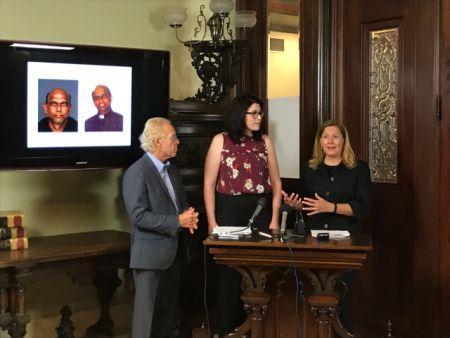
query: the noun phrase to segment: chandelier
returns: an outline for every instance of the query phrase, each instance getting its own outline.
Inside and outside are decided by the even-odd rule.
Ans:
[[[201,5],[196,20],[193,39],[184,41],[179,36],[179,32],[187,18],[186,9],[182,7],[174,7],[168,12],[166,19],[170,27],[174,28],[176,39],[183,44],[191,51],[192,64],[203,84],[195,96],[189,99],[214,105],[228,95],[229,91],[238,81],[239,68],[244,60],[248,43],[245,39],[235,39],[231,26],[230,13],[234,8],[233,0],[210,0],[209,8],[213,14],[209,19],[204,15],[205,5]],[[257,24],[256,11],[245,10],[237,10],[234,22],[237,29],[244,33]],[[210,41],[205,39],[209,30]]]

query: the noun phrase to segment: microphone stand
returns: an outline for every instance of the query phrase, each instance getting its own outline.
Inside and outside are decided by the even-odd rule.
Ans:
[[[248,225],[251,229],[251,233],[253,238],[258,239],[259,237],[263,237],[273,239],[273,237],[271,234],[264,232],[260,231],[257,226],[254,222],[253,219],[250,219]]]
[[[258,232],[258,228],[256,224],[255,224],[253,219],[250,219],[248,223],[248,227],[250,227],[252,235],[254,235]]]

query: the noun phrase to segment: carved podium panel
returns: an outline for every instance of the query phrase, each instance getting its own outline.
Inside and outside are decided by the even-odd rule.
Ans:
[[[368,252],[372,251],[371,235],[359,234],[347,239],[340,240],[318,241],[314,237],[299,238],[285,243],[276,239],[259,241],[252,238],[237,241],[219,240],[212,236],[204,241],[217,264],[225,264],[242,274],[242,299],[249,318],[231,334],[226,336],[231,337],[274,338],[297,338],[296,330],[301,330],[302,337],[313,338],[354,337],[342,327],[339,319],[339,291],[335,284],[343,273],[353,270],[360,270],[367,257]],[[304,286],[297,309],[295,299],[296,289],[289,286],[288,280],[293,278],[289,271],[295,263],[298,283]],[[286,302],[280,302],[280,297],[285,297]],[[298,317],[300,325],[296,324]]]

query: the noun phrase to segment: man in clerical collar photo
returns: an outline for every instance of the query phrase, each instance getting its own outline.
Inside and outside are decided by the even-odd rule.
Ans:
[[[85,122],[85,132],[119,131],[123,131],[123,116],[120,114],[113,111],[111,107],[112,96],[110,90],[107,86],[103,85],[97,85],[92,93],[93,102],[97,109],[97,114],[89,118]]]

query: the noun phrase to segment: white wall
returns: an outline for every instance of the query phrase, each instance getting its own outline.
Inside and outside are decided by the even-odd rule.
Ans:
[[[188,49],[176,41],[174,31],[166,24],[164,16],[168,9],[176,4],[187,8],[188,20],[182,34],[182,38],[189,39],[193,37],[193,29],[199,6],[205,2],[198,0],[0,0],[0,39],[67,43],[77,44],[169,50],[172,56],[171,81],[171,98],[182,99],[195,93],[195,88],[200,82],[191,65],[190,55]],[[205,8],[205,15],[209,14],[209,8]]]
[[[270,115],[269,116],[269,134],[274,144],[279,164],[281,177],[286,178],[299,178],[299,135],[298,131],[299,121],[299,96],[291,96],[293,97],[270,98],[268,101]]]
[[[174,31],[164,22],[164,15],[171,6],[178,4],[187,7],[188,21],[182,32],[182,38],[187,39],[192,37],[195,19],[200,5],[205,2],[197,0],[19,0],[0,0],[0,40],[14,40],[56,42],[71,44],[94,45],[169,50],[171,54],[171,76],[170,97],[177,99],[182,99],[195,93],[200,82],[192,66],[188,49],[176,41]],[[121,202],[120,185],[122,170],[67,171],[51,172],[0,171],[0,209],[5,210],[23,209],[29,236],[36,236],[104,229],[128,230],[128,221]],[[205,14],[209,17],[209,9],[205,9]],[[0,110],[0,114],[8,113]]]
[[[268,47],[270,44],[270,38],[284,39],[285,52],[272,51],[268,50],[268,84],[269,134],[274,144],[278,159],[281,177],[288,178],[299,178],[299,101],[300,85],[299,52],[299,38],[298,34],[283,33],[271,31],[268,37]]]
[[[300,86],[299,75],[300,70],[299,53],[299,35],[297,34],[278,32],[271,31],[268,35],[268,46],[270,46],[270,38],[280,39],[284,40],[284,51],[268,51],[268,77],[267,92],[269,98],[298,96],[300,92],[299,84]]]

